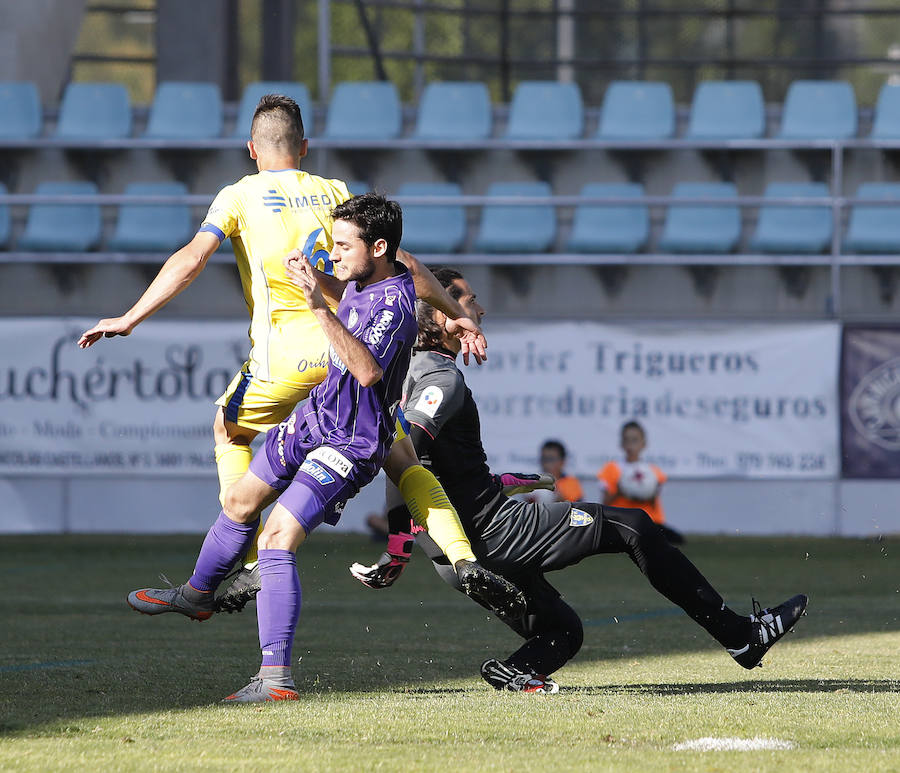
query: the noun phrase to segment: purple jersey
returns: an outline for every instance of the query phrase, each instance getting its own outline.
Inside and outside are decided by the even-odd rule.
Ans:
[[[308,402],[299,410],[310,435],[317,444],[326,445],[359,462],[372,462],[375,472],[382,465],[392,442],[394,426],[393,407],[399,400],[417,333],[415,313],[415,291],[411,274],[404,268],[399,275],[372,284],[360,290],[354,282],[349,283],[336,312],[339,319],[354,336],[365,344],[383,371],[383,378],[372,387],[363,387],[352,375],[332,347],[326,379],[311,391]]]

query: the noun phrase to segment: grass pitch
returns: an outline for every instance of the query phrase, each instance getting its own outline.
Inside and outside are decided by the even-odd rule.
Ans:
[[[374,560],[382,547],[362,537],[316,534],[299,552],[304,605],[294,651],[300,702],[226,707],[216,702],[245,683],[258,667],[255,614],[222,615],[200,625],[175,614],[152,618],[133,613],[123,601],[128,589],[155,584],[161,570],[178,582],[190,573],[199,537],[5,537],[0,602],[0,769],[29,770],[450,770],[742,770],[900,771],[900,540],[870,541],[804,539],[694,538],[684,549],[736,610],[748,611],[752,593],[766,606],[803,591],[811,597],[808,615],[753,673],[741,669],[696,625],[655,593],[626,558],[598,556],[550,577],[585,620],[585,646],[574,661],[555,675],[563,689],[557,696],[527,696],[492,692],[478,677],[478,666],[487,656],[504,656],[518,645],[514,634],[471,602],[443,585],[418,550],[403,578],[392,589],[371,592],[352,579],[346,568],[353,560]],[[789,749],[744,751],[675,751],[676,745],[704,738],[768,739],[791,745]]]

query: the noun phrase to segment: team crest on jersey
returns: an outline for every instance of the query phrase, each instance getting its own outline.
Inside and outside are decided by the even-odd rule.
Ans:
[[[423,392],[416,404],[414,410],[418,411],[434,419],[437,410],[441,404],[444,396],[442,390],[436,386],[429,386]]]
[[[397,300],[399,296],[397,288],[393,287],[386,287],[385,290],[385,304],[392,307]]]
[[[589,525],[595,520],[590,514],[585,511],[573,507],[570,511],[569,521],[569,525],[573,527],[581,527]]]
[[[328,485],[335,482],[334,477],[322,466],[316,462],[307,458],[300,467],[300,471],[304,472],[313,478],[322,485]]]
[[[352,328],[356,326],[359,316],[358,312],[356,308],[351,308],[348,318],[348,328]]]

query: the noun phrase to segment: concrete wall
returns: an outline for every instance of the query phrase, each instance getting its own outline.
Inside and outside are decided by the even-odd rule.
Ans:
[[[865,537],[900,533],[900,481],[679,481],[666,483],[664,501],[670,525],[688,533],[744,535],[796,535]],[[203,478],[159,478],[81,477],[77,478],[43,477],[0,478],[0,534],[47,533],[204,533],[218,513],[217,486],[214,476]],[[384,481],[380,476],[349,503],[337,528],[348,531],[363,531],[366,514],[383,511]],[[597,498],[596,481],[582,481],[587,499]]]
[[[0,80],[16,81],[29,80],[37,84],[43,103],[51,104],[58,100],[68,79],[71,55],[79,33],[86,3],[85,0],[0,0]]]

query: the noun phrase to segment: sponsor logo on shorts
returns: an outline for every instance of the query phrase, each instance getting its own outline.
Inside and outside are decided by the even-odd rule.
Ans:
[[[442,390],[436,386],[429,386],[423,392],[416,404],[414,409],[434,419],[437,410],[443,401],[444,396]]]
[[[364,336],[365,342],[371,345],[375,345],[381,341],[385,334],[390,328],[391,323],[394,318],[394,311],[383,310],[375,322],[366,332]]]
[[[569,521],[569,525],[573,527],[581,527],[589,525],[595,520],[588,512],[573,507],[570,511]]]
[[[339,452],[331,447],[321,446],[310,452],[307,456],[307,460],[314,460],[323,464],[341,477],[346,478],[351,472],[353,468],[353,463]]]
[[[300,467],[300,471],[304,472],[313,478],[322,485],[328,485],[335,482],[334,477],[318,463],[307,458]]]

